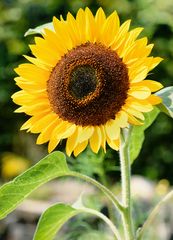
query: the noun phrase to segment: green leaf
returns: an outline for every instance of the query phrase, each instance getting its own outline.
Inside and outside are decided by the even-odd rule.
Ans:
[[[53,152],[41,160],[36,165],[29,169],[27,171],[20,175],[12,181],[4,185],[0,189],[0,219],[4,218],[8,214],[14,210],[29,194],[43,184],[57,177],[68,176],[77,177],[86,181],[92,184],[101,190],[113,203],[117,208],[117,209],[122,210],[122,206],[111,191],[107,188],[95,180],[89,177],[73,171],[70,171],[67,165],[65,155],[60,152]]]
[[[160,112],[158,108],[155,107],[151,112],[147,113],[145,113],[145,120],[143,125],[141,126],[131,126],[131,130],[129,134],[130,134],[129,139],[128,145],[130,156],[131,164],[136,159],[139,154],[142,147],[143,142],[145,137],[144,132],[153,122],[155,120],[159,113]]]
[[[56,234],[65,222],[69,220],[72,217],[80,213],[80,211],[74,208],[69,205],[64,205],[66,204],[58,203],[60,204],[56,204],[47,209],[42,215],[40,219],[34,236],[34,240],[49,240],[54,239],[54,238]]]
[[[163,89],[156,93],[158,96],[162,98],[162,103],[158,105],[158,106],[160,110],[161,111],[165,113],[169,116],[173,118],[173,86],[169,86],[171,87],[167,87]]]
[[[44,158],[38,163],[34,166],[22,174],[20,175],[11,182],[8,183],[4,185],[0,188],[0,219],[4,218],[9,213],[13,210],[34,190],[43,184],[57,177],[63,176],[68,174],[69,170],[66,163],[65,156],[63,153],[59,152],[54,152]]]
[[[106,216],[99,212],[95,210],[88,208],[86,208],[81,205],[75,204],[72,206],[60,203],[59,203],[52,206],[45,211],[42,215],[39,221],[33,240],[53,240],[55,236],[63,225],[66,222],[71,218],[76,215],[80,213],[85,213],[93,215],[102,219],[111,229],[114,234],[116,239],[120,240],[120,236],[119,233],[116,228],[113,224]]]
[[[45,27],[47,29],[54,30],[53,25],[53,24],[51,21],[50,23],[44,24],[32,29],[29,29],[24,35],[25,37],[29,35],[39,34],[43,34],[44,32]]]

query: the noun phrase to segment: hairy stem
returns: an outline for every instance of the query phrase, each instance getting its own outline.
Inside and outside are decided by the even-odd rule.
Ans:
[[[88,213],[96,215],[102,219],[110,228],[114,234],[115,238],[115,240],[121,240],[121,238],[118,230],[114,224],[113,225],[112,221],[108,220],[110,219],[108,218],[103,214],[93,209],[85,208],[83,208],[84,211]]]
[[[70,171],[68,174],[68,176],[72,176],[77,177],[86,181],[94,185],[104,193],[113,204],[116,208],[120,214],[123,214],[124,208],[112,192],[106,187],[95,180],[85,175],[75,172]],[[118,230],[114,224],[109,220],[112,224],[114,227],[114,231],[116,228],[116,233],[115,235],[116,239],[114,240],[123,240],[120,237],[119,231]],[[114,232],[115,234],[115,231]]]
[[[121,204],[112,192],[106,187],[95,180],[85,175],[75,172],[70,171],[68,174],[70,176],[72,176],[77,177],[86,181],[94,185],[102,191],[112,202],[119,212],[122,212],[123,210],[123,208]]]
[[[116,218],[115,214],[114,207],[111,202],[107,202],[108,213],[110,220],[114,223],[116,222]],[[103,185],[109,189],[109,186],[105,172],[103,170],[103,173],[99,175],[100,181]]]
[[[127,136],[122,136],[121,140],[120,153],[120,157],[121,173],[122,193],[122,203],[124,207],[124,209],[122,213],[123,226],[124,230],[125,240],[133,240],[135,239],[134,235],[133,226],[132,216],[131,205],[131,185],[130,187],[131,173],[130,160],[128,150],[128,137],[130,134],[128,131]]]

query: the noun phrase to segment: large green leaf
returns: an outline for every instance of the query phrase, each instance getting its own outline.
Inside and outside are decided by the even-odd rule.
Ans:
[[[115,236],[114,240],[115,239],[116,239],[120,240],[120,236],[116,228],[112,223],[106,216],[99,212],[95,210],[88,208],[83,207],[85,206],[79,205],[81,206],[76,205],[76,204],[72,206],[60,203],[59,203],[52,206],[45,211],[42,215],[39,221],[33,240],[53,240],[55,236],[58,232],[64,223],[74,216],[80,213],[87,213],[95,216],[100,218],[107,224],[108,224]]]
[[[68,174],[69,170],[66,163],[65,156],[63,153],[59,152],[53,152],[38,163],[34,166],[16,178],[11,182],[8,183],[4,185],[0,188],[0,219],[4,218],[5,216],[13,210],[34,190],[43,184],[57,177],[63,176]]]
[[[72,217],[78,214],[80,211],[74,208],[69,205],[64,205],[66,204],[58,203],[60,204],[56,204],[47,209],[42,215],[40,219],[34,236],[34,240],[50,240],[54,238],[56,234],[65,222],[69,220]]]
[[[42,34],[44,33],[44,29],[46,28],[52,30],[54,30],[53,25],[53,23],[51,22],[49,23],[44,24],[32,29],[31,28],[29,29],[28,30],[25,34],[24,37],[25,35],[25,37],[29,35]]]
[[[143,125],[141,126],[131,126],[131,129],[129,133],[130,135],[128,139],[128,145],[130,157],[131,163],[136,159],[139,154],[142,147],[143,142],[145,137],[144,132],[153,122],[156,118],[159,112],[159,109],[155,107],[151,112],[145,114],[145,120]]]
[[[0,189],[0,219],[6,217],[6,215],[14,210],[29,194],[43,184],[55,178],[63,176],[70,176],[80,178],[94,185],[98,188],[116,205],[119,210],[123,209],[119,202],[114,195],[110,190],[95,180],[89,177],[76,172],[70,171],[67,165],[65,155],[60,152],[53,152],[46,157],[39,161],[36,165],[29,169],[27,171],[20,175],[12,181],[4,185]]]
[[[162,103],[158,106],[162,112],[166,113],[169,116],[173,118],[173,86],[171,86],[169,87],[163,88],[163,89],[156,93],[156,94],[162,98]]]

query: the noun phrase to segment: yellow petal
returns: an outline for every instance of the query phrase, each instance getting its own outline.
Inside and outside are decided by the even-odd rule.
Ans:
[[[24,105],[29,102],[30,102],[35,99],[34,96],[33,96],[29,94],[23,90],[19,91],[13,94],[11,97],[13,99],[13,103],[14,102],[19,105]]]
[[[129,114],[134,116],[142,120],[144,120],[144,115],[140,112],[132,108],[132,107],[127,106],[123,108],[124,110],[125,111]]]
[[[127,54],[123,57],[123,61],[128,65],[134,64],[133,63],[135,58],[136,61],[138,61],[140,57],[141,58],[145,56],[146,58],[146,49],[148,40],[146,37],[139,39],[135,41],[133,45],[127,50],[129,51],[125,53]]]
[[[163,101],[162,100],[159,96],[153,95],[151,95],[147,100],[150,104],[155,105],[159,104]]]
[[[59,139],[63,139],[67,138],[73,134],[76,128],[76,126],[77,125],[66,122],[62,121],[62,122],[59,126],[59,127],[56,131],[57,138]]]
[[[20,87],[22,89],[26,91],[31,94],[35,92],[36,93],[46,92],[46,83],[42,82],[44,83],[40,84],[36,82],[35,83],[30,81],[27,81],[21,78],[16,81],[16,85]]]
[[[48,146],[48,151],[49,153],[52,152],[59,143],[61,139],[62,138],[58,138],[58,135],[61,134],[59,133],[63,131],[66,126],[67,125],[63,122],[65,121],[60,121],[58,125],[55,127],[50,136],[50,138]]]
[[[29,45],[30,48],[34,56],[41,60],[42,61],[46,64],[47,64],[52,67],[55,67],[57,63],[57,56],[55,57],[52,56],[50,52],[49,54],[49,50],[48,52],[44,47],[40,47],[39,45],[39,47],[34,44],[33,45]]]
[[[138,99],[145,99],[150,96],[151,92],[149,88],[144,86],[132,86],[128,92],[128,94]]]
[[[74,156],[80,155],[79,154],[83,151],[84,151],[88,144],[88,140],[85,141],[81,143],[78,143],[78,144],[74,150]]]
[[[154,59],[153,57],[149,67],[149,70],[151,70],[157,66],[163,59],[164,58],[158,57],[154,57]]]
[[[36,121],[38,122],[36,122],[30,127],[30,131],[33,133],[39,133],[44,130],[45,126],[48,126],[50,122],[51,122],[56,118],[56,114],[54,113],[48,113],[50,114],[46,114]]]
[[[90,139],[90,146],[93,152],[97,153],[100,148],[102,141],[101,137],[102,137],[101,133],[100,128],[101,127],[98,126],[94,127],[94,132]]]
[[[81,41],[81,38],[80,37],[78,25],[77,26],[76,20],[71,13],[68,13],[67,16],[67,23],[68,21],[67,27],[67,31],[68,31],[71,38],[74,46],[80,45]]]
[[[86,37],[87,41],[93,42],[93,44],[96,40],[95,32],[97,31],[95,23],[95,21],[94,17],[92,13],[88,7],[87,6],[85,10],[86,26]]]
[[[21,126],[20,130],[24,130],[29,129],[30,132],[30,130],[33,126],[35,123],[36,123],[42,118],[48,115],[49,113],[49,111],[44,111],[40,113],[35,115],[36,116],[33,116],[28,120]]]
[[[66,23],[65,21],[61,21],[59,20],[55,17],[53,17],[53,22],[54,28],[60,43],[64,43],[64,47],[65,45],[66,49],[71,50],[73,48],[73,44],[72,39],[71,39],[69,34],[67,30],[66,32]]]
[[[101,138],[102,140],[101,145],[105,153],[106,151],[106,135],[105,128],[102,124],[100,127],[101,135],[102,135]]]
[[[137,28],[136,28],[129,32],[125,40],[124,39],[124,43],[120,48],[119,46],[117,53],[118,51],[119,56],[122,58],[124,57],[127,52],[128,54],[128,50],[132,45],[136,39],[143,29],[144,28],[139,28],[141,27]]]
[[[128,59],[130,59],[137,58],[135,59],[145,58],[151,53],[152,49],[154,46],[154,44],[145,45],[147,44],[147,40],[149,39],[146,38],[141,38],[143,39],[138,39],[142,41],[140,42],[137,40],[135,41],[139,44],[137,45],[134,44],[134,47],[130,54],[128,54]]]
[[[72,135],[68,137],[66,144],[66,152],[69,157],[77,145],[78,143],[78,128],[76,128],[76,129]]]
[[[100,41],[104,44],[109,47],[109,46],[112,45],[112,41],[113,42],[116,35],[119,29],[120,23],[118,15],[116,11],[114,11],[106,20],[104,23],[101,36]]]
[[[76,21],[79,31],[80,38],[81,42],[81,44],[84,43],[86,43],[87,40],[86,35],[86,23],[85,14],[84,10],[80,8],[77,13],[76,17]]]
[[[145,80],[143,81],[142,81],[138,83],[133,84],[130,86],[132,86],[131,88],[135,87],[138,86],[136,87],[141,86],[145,86],[150,89],[151,92],[154,92],[159,90],[164,87],[163,86],[163,85],[159,82],[151,80]]]
[[[55,137],[51,137],[49,141],[48,148],[48,152],[51,153],[56,147],[59,143],[60,141],[60,139],[58,139]]]
[[[133,116],[129,114],[128,115],[128,122],[133,125],[139,125],[139,126],[143,125],[143,122],[142,122],[138,120]]]
[[[113,149],[117,151],[119,150],[119,146],[120,142],[119,144],[119,139],[113,140],[109,140],[111,139],[107,138],[107,142],[109,146]]]
[[[50,111],[50,106],[48,102],[40,102],[36,104],[32,106],[33,105],[29,106],[24,106],[25,110],[25,113],[29,115],[35,115],[35,114],[47,111]]]
[[[44,69],[40,68],[33,64],[27,63],[23,64],[20,64],[18,68],[15,69],[16,73],[22,77],[23,78],[33,82],[40,83],[45,82],[49,79],[50,73],[51,72]]]
[[[130,82],[134,83],[139,82],[145,79],[148,73],[148,68],[144,67],[140,70],[140,71],[129,74],[129,78]]]
[[[131,20],[127,20],[127,21],[123,23],[120,27],[118,32],[115,37],[115,38],[112,43],[111,46],[112,49],[115,50],[119,48],[124,41],[124,40],[129,29]]]
[[[43,35],[45,39],[45,41],[47,41],[50,46],[53,46],[53,49],[58,58],[56,59],[60,59],[62,55],[63,55],[68,52],[68,50],[64,44],[63,45],[62,39],[59,38],[61,37],[54,32],[48,29],[45,29],[45,34]]]
[[[19,105],[34,105],[36,101],[37,102],[39,101],[43,101],[48,98],[47,97],[43,92],[43,94],[33,95],[30,94],[25,91],[21,90],[23,91],[20,91],[12,95],[12,98],[15,103]]]
[[[17,108],[14,112],[16,113],[20,113],[25,112],[25,107],[22,106],[22,107]]]
[[[113,140],[119,138],[120,132],[120,127],[117,120],[110,120],[106,123],[105,127],[106,133],[109,138],[109,139]]]
[[[92,126],[89,126],[85,127],[78,127],[79,131],[78,137],[78,141],[79,143],[83,142],[87,140],[92,136],[94,131],[94,127]]]
[[[23,55],[28,61],[32,63],[38,67],[43,69],[47,71],[51,71],[52,69],[52,67],[48,64],[47,64],[39,59],[37,58],[32,57],[25,55]]]
[[[146,58],[133,58],[129,61],[131,62],[127,64],[129,72],[130,75],[131,73],[132,72],[138,72],[142,70],[140,69],[146,68],[148,69],[146,62]]]
[[[47,34],[45,38],[45,39],[44,39],[40,37],[36,37],[34,38],[35,40],[36,45],[38,52],[42,52],[46,54],[46,57],[48,53],[52,58],[54,61],[52,62],[59,62],[57,61],[61,58],[61,54],[59,54],[59,50],[56,46],[55,44],[54,48],[52,48],[53,42],[51,45],[51,42],[46,39],[48,39],[50,34]],[[59,44],[61,43],[61,39],[57,39],[57,40],[59,43]],[[63,45],[62,48],[63,50]],[[50,31],[49,29],[48,31]]]
[[[116,120],[121,128],[124,128],[128,126],[128,117],[127,113],[122,110],[116,115]]]
[[[102,8],[100,7],[97,11],[95,17],[96,27],[97,29],[102,28],[104,23],[106,19],[105,13],[104,12]]]
[[[45,39],[41,37],[36,37],[34,38],[35,42],[35,43],[37,47],[37,49],[41,50],[44,49],[45,51],[46,52],[52,55],[51,56],[51,57],[57,59],[57,56],[59,60],[58,52],[57,54],[54,50],[55,48],[56,50],[56,46],[55,44],[54,48],[52,48],[50,42]],[[48,33],[47,35],[44,35],[46,39],[47,38],[49,37],[49,32],[48,34],[49,29],[48,32],[46,29],[47,33]]]
[[[20,130],[25,130],[31,127],[33,123],[34,122],[38,120],[36,119],[35,121],[35,117],[32,117],[29,119],[21,126]],[[38,117],[38,119],[39,119],[39,118]]]
[[[130,104],[130,105],[132,108],[137,110],[138,111],[145,112],[149,112],[153,110],[153,109],[152,105],[147,102],[149,101],[141,100],[137,102],[136,100],[136,102],[132,100]]]
[[[42,144],[48,142],[50,139],[50,137],[53,131],[56,127],[56,126],[62,121],[57,118],[56,118],[46,126],[39,135],[37,139],[36,144]]]

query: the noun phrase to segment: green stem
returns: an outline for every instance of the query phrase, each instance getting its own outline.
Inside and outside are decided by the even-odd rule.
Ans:
[[[121,204],[112,192],[107,188],[106,187],[95,180],[85,175],[75,172],[70,171],[69,173],[68,171],[68,176],[72,176],[77,177],[86,181],[94,185],[98,188],[104,193],[106,194],[106,195],[112,202],[119,212],[122,212],[123,210],[123,208]]]
[[[131,174],[130,159],[128,151],[128,138],[130,134],[130,132],[128,132],[127,135],[127,140],[126,138],[125,140],[126,136],[122,136],[121,140],[120,153],[120,158],[121,172],[122,192],[122,201],[124,208],[123,212],[122,213],[122,217],[124,230],[125,240],[135,240],[134,235],[132,218],[131,203],[131,185],[130,187]]]
[[[115,214],[114,207],[111,202],[108,202],[107,204],[108,212],[110,220],[114,223],[116,222],[116,218]],[[105,187],[109,189],[109,187],[106,175],[104,170],[103,170],[102,174],[99,175],[100,181]],[[104,167],[102,168],[104,169]]]
[[[115,240],[121,240],[121,239],[118,229],[116,227],[109,218],[108,218],[103,214],[102,213],[97,211],[93,209],[85,208],[80,208],[83,210],[88,213],[95,215],[101,218],[110,228],[114,234],[115,238]]]
[[[123,214],[124,208],[112,192],[106,187],[95,180],[85,175],[81,174],[77,172],[73,172],[71,171],[66,175],[71,176],[77,177],[86,181],[94,185],[104,193],[109,199],[117,209],[120,214]],[[115,235],[116,239],[121,240],[120,235],[117,228],[113,224],[110,220],[109,220],[112,224],[114,227],[114,231],[116,228],[116,233]]]
[[[169,192],[155,207],[150,214],[148,218],[142,227],[139,231],[138,235],[137,240],[141,240],[144,234],[151,225],[152,227],[152,224],[156,216],[157,215],[164,204],[173,199],[173,191]]]

